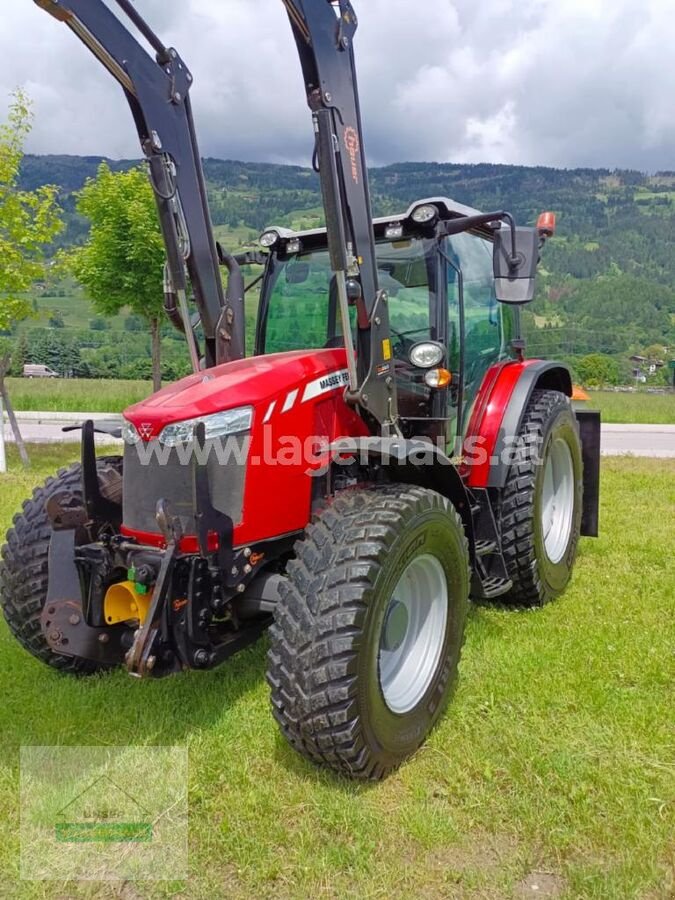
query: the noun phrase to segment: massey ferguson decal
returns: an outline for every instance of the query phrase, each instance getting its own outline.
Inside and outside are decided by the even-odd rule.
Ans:
[[[357,158],[360,148],[358,134],[355,128],[351,126],[346,126],[344,133],[344,141],[351,163],[351,172],[352,178],[355,184],[359,185],[359,172]]]
[[[323,394],[328,393],[342,387],[346,387],[349,383],[349,371],[346,369],[326,375],[311,382],[306,386],[303,394],[302,401],[303,402],[313,399]]]

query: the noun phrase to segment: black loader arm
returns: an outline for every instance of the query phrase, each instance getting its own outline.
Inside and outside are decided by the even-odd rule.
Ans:
[[[350,372],[349,400],[359,406],[364,417],[374,429],[386,432],[396,428],[397,407],[386,292],[379,290],[372,216],[353,45],[358,20],[349,0],[282,0],[288,12],[299,52],[309,105],[312,111],[332,270],[335,274]],[[358,334],[356,360],[351,336],[349,306],[355,302],[357,310]]]
[[[200,366],[199,351],[188,309],[188,277],[199,313],[206,343],[205,354],[207,366],[242,357],[244,353],[244,322],[243,303],[238,296],[231,303],[223,295],[218,259],[207,202],[206,189],[193,120],[189,92],[194,78],[175,49],[165,47],[136,11],[130,0],[114,0],[154,51],[154,58],[101,0],[34,0],[37,4],[71,29],[121,85],[131,109],[142,148],[149,165],[151,183],[154,188],[167,257],[165,276],[165,304],[172,321],[184,330],[188,341],[193,369]]]

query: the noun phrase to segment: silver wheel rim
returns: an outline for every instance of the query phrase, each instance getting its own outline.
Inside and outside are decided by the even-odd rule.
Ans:
[[[541,521],[545,552],[550,561],[555,564],[562,559],[568,545],[572,527],[574,508],[574,467],[571,453],[567,442],[561,438],[556,438],[551,445],[545,461],[545,465],[542,492]]]
[[[379,644],[378,667],[380,685],[385,703],[392,712],[399,714],[407,713],[418,704],[430,686],[439,663],[445,639],[448,611],[448,587],[444,570],[437,558],[430,554],[423,554],[410,562],[402,574],[393,591],[384,616]]]

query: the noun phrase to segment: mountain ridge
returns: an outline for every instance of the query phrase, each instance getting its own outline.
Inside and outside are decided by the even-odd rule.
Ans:
[[[481,210],[508,209],[520,224],[533,224],[541,211],[551,209],[558,215],[558,233],[545,250],[537,299],[526,317],[540,352],[574,357],[597,351],[627,359],[628,355],[655,345],[675,347],[675,173],[582,168],[564,169],[483,163],[475,164],[404,162],[369,170],[374,215],[398,214],[418,198],[441,195]],[[307,167],[206,158],[204,165],[212,217],[218,237],[234,249],[251,244],[266,226],[275,224],[298,228],[319,227],[323,221],[318,175]],[[58,185],[67,225],[59,245],[65,246],[84,240],[89,226],[75,212],[75,193],[104,161],[115,171],[139,164],[140,160],[114,160],[96,156],[26,155],[21,172],[21,186],[30,189],[49,183]]]

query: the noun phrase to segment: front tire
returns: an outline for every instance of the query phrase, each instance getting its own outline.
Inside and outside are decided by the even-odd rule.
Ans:
[[[560,392],[551,390],[535,390],[528,404],[518,436],[521,440],[507,477],[501,504],[502,551],[513,587],[499,601],[518,606],[541,606],[555,599],[565,590],[572,574],[580,533],[582,512],[583,472],[582,454],[578,425],[568,397]]]
[[[395,769],[420,746],[441,714],[456,680],[468,604],[469,582],[468,548],[461,520],[449,502],[439,494],[413,486],[393,485],[372,489],[345,492],[308,527],[304,540],[298,543],[272,626],[268,673],[274,715],[290,744],[306,758],[354,778],[377,780]]]

